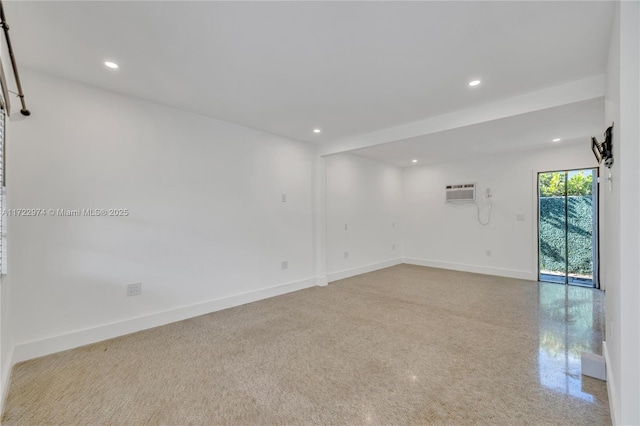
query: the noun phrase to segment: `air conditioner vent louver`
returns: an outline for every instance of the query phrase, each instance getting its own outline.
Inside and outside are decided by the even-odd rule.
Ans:
[[[446,202],[471,202],[475,201],[476,197],[476,186],[473,182],[469,184],[451,185],[446,185]]]

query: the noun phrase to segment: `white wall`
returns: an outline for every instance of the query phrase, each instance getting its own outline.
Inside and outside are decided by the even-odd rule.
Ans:
[[[404,188],[403,243],[405,261],[422,265],[535,280],[537,279],[537,215],[536,186],[537,172],[564,169],[596,167],[596,163],[587,141],[580,145],[560,146],[546,150],[521,152],[404,169]],[[485,197],[486,188],[490,188],[493,195],[491,199],[493,205],[490,223],[484,227],[478,222],[476,205],[472,204],[445,204],[445,185],[462,183],[477,183],[477,197],[482,222],[487,222],[490,205]],[[525,221],[516,221],[518,214],[525,214]]]
[[[11,290],[13,334],[16,346],[15,361],[95,341],[315,284],[313,202],[315,147],[250,129],[33,72],[21,71],[24,87],[28,87],[31,118],[11,122],[8,142],[8,204],[10,208],[66,209],[127,208],[131,214],[124,217],[13,217],[9,220],[9,275],[7,280]],[[139,297],[125,297],[125,284],[141,282],[144,289]],[[283,260],[288,261],[288,270],[280,269]]]
[[[338,154],[326,158],[327,193],[326,200],[327,246],[327,270],[330,281],[400,263],[401,254],[400,227],[400,218],[402,198],[402,169],[365,158],[349,154]],[[344,258],[347,251],[348,257]]]
[[[11,368],[13,349],[13,344],[12,331],[10,325],[10,314],[11,304],[9,303],[10,295],[8,292],[9,288],[4,282],[0,282],[0,413],[2,410],[5,395],[8,388],[8,384]]]
[[[606,291],[606,335],[603,349],[607,364],[607,376],[610,406],[613,419],[615,424],[615,416],[620,410],[619,387],[616,379],[620,376],[620,362],[619,353],[613,345],[620,342],[620,218],[619,164],[622,160],[620,156],[619,108],[620,104],[620,24],[619,9],[615,14],[607,65],[607,82],[605,98],[605,119],[603,127],[616,123],[613,134],[613,149],[615,165],[610,171],[602,165],[601,174],[606,177],[611,176],[612,182],[611,191],[608,184],[600,187],[601,205],[601,279]]]
[[[12,331],[10,325],[10,312],[11,304],[10,299],[9,286],[2,277],[0,280],[0,413],[2,410],[6,390],[8,387],[8,379],[11,367],[11,359],[13,352],[13,346]],[[8,59],[8,54],[5,37],[0,37],[0,61],[5,74],[9,90],[15,91],[15,87],[11,70],[11,63]],[[19,109],[17,98],[8,100],[14,109]],[[8,124],[5,128],[5,135],[8,131]],[[5,105],[7,101],[5,98]]]
[[[639,224],[640,210],[640,126],[638,122],[640,111],[640,4],[636,2],[619,2],[616,10],[607,67],[607,85],[605,110],[606,127],[614,121],[614,165],[611,170],[613,186],[611,191],[604,189],[603,193],[604,205],[602,245],[603,261],[603,277],[606,287],[606,308],[607,324],[605,350],[609,396],[614,424],[640,424],[640,316],[638,308],[640,304],[640,228]]]
[[[620,128],[620,175],[621,209],[620,228],[621,232],[620,245],[621,258],[620,291],[621,300],[620,311],[620,352],[621,358],[620,405],[619,420],[621,424],[640,424],[640,309],[640,228],[640,61],[640,2],[620,2]]]

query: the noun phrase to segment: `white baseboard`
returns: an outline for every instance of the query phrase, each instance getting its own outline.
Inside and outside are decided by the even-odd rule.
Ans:
[[[13,360],[14,348],[11,348],[11,352],[7,360],[7,365],[3,366],[1,379],[0,400],[0,416],[2,416],[8,392],[12,369],[13,364]]]
[[[328,282],[331,282],[374,271],[385,268],[398,265],[403,263],[402,258],[394,259],[373,264],[370,264],[355,268],[331,273],[327,275],[328,279]]]
[[[315,286],[317,281],[316,277],[235,295],[166,311],[90,328],[48,338],[16,345],[13,354],[13,364],[46,355],[90,344],[116,337],[156,327],[225,309]]]
[[[411,258],[403,258],[402,263],[414,265],[467,272],[520,279],[537,281],[537,273],[530,271],[517,270],[489,267],[485,266],[464,264],[434,260]]]
[[[618,401],[617,393],[615,385],[615,378],[612,371],[607,342],[603,340],[603,355],[605,359],[606,370],[606,374],[607,380],[606,380],[611,419],[613,425],[617,425],[616,416],[616,409]]]

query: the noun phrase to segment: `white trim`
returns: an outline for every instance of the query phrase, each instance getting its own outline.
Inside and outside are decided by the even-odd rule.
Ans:
[[[329,280],[327,275],[324,275],[316,277],[316,285],[319,286],[324,286],[328,285]]]
[[[401,258],[394,259],[367,265],[347,270],[340,271],[331,273],[327,275],[328,279],[328,282],[331,282],[374,271],[398,265],[403,263]]]
[[[616,420],[617,417],[615,408],[618,406],[618,400],[612,368],[612,365],[609,356],[609,352],[607,346],[607,342],[603,340],[603,355],[605,359],[606,373],[606,380],[608,396],[611,419],[614,426],[618,424]]]
[[[16,345],[13,354],[13,364],[38,357],[82,346],[124,335],[156,327],[260,300],[311,287],[316,285],[316,277],[279,285],[263,289],[212,300],[205,302],[113,323],[76,331],[65,334]]]
[[[414,265],[430,267],[475,273],[520,279],[535,281],[537,281],[536,273],[532,271],[527,271],[517,270],[498,268],[476,265],[465,264],[427,259],[404,258],[403,263]]]

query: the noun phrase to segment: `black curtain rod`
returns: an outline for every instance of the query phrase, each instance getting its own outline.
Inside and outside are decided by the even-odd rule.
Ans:
[[[0,25],[4,30],[5,37],[7,42],[7,46],[13,70],[18,92],[18,96],[20,100],[22,108],[20,112],[23,116],[28,116],[31,114],[27,107],[24,99],[24,95],[15,58],[9,33],[9,26],[6,21],[3,7],[2,0],[0,0]]]

